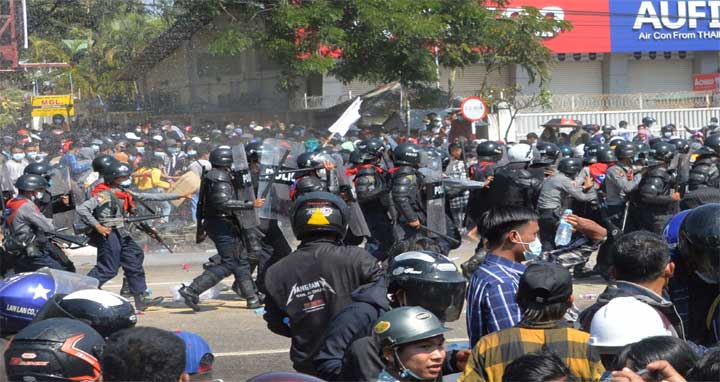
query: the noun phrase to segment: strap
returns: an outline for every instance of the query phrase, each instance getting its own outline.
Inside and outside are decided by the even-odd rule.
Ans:
[[[706,320],[706,328],[710,329],[712,327],[712,323],[714,318],[714,314],[718,309],[720,305],[720,295],[718,295],[715,299],[713,303],[712,303],[707,315]]]
[[[7,208],[12,211],[6,220],[7,223],[10,230],[12,230],[12,223],[20,208],[24,205],[30,201],[26,199],[16,199],[14,198],[7,203]]]

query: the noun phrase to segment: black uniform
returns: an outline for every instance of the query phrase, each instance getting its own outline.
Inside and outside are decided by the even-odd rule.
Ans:
[[[676,213],[679,211],[679,202],[672,199],[671,195],[675,190],[675,175],[664,167],[656,167],[648,172],[643,178],[638,187],[631,196],[631,203],[628,214],[628,222],[630,225],[630,231],[644,229],[659,234],[663,231],[665,223]]]
[[[372,237],[377,244],[377,251],[370,251],[374,256],[380,260],[384,260],[394,241],[393,230],[393,224],[397,217],[392,199],[386,174],[382,168],[376,165],[368,164],[363,164],[351,170],[355,173],[354,181],[358,202],[368,224]]]
[[[403,230],[402,237],[409,238],[418,235],[419,231],[412,228],[407,225],[408,222],[419,220],[421,224],[426,225],[427,221],[421,193],[423,183],[422,176],[415,168],[411,166],[401,165],[391,170],[392,182],[392,199],[398,214],[398,219],[399,227]]]
[[[322,343],[323,334],[328,324],[339,311],[351,302],[351,293],[362,285],[376,282],[383,274],[375,258],[363,249],[351,246],[342,246],[333,241],[320,239],[315,241],[303,242],[292,254],[269,267],[265,276],[265,283],[268,294],[264,318],[269,329],[274,333],[292,338],[290,357],[296,370],[305,373],[314,374],[313,357]]]
[[[535,209],[542,182],[527,169],[527,164],[522,162],[515,162],[496,169],[494,173],[494,179],[489,188],[487,199],[491,206],[523,206]]]
[[[718,162],[718,158],[713,156],[707,156],[703,155],[698,158],[693,164],[693,168],[697,166],[703,165],[707,165],[718,169],[718,171],[714,171],[710,172],[710,177],[706,180],[706,184],[711,187],[720,188],[720,165]]]

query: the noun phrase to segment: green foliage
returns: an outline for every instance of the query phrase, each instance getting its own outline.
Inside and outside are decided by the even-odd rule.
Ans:
[[[229,56],[236,56],[243,52],[253,44],[253,39],[234,29],[227,29],[217,35],[208,48],[209,53],[214,55]]]
[[[0,90],[0,112],[0,126],[13,125],[17,123],[21,119],[24,106],[24,100],[25,92],[19,89],[12,87],[2,87]]]

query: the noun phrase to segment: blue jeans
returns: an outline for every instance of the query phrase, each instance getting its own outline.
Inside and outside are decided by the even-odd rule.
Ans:
[[[197,193],[192,194],[192,198],[190,199],[191,207],[191,215],[193,222],[197,222],[196,214],[197,212],[197,208],[199,200],[199,193],[195,192]]]

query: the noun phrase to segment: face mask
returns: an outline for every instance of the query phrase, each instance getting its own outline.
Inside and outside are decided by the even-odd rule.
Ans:
[[[145,148],[143,147],[137,147],[136,149],[139,154],[144,154],[145,152]]]
[[[133,161],[137,158],[133,155],[129,155],[129,160],[131,161]]]
[[[138,133],[142,133],[142,129],[140,128],[138,128],[134,130],[136,131],[134,132]]]
[[[91,145],[92,150],[96,152],[99,151],[100,147],[99,145]]]
[[[47,153],[38,153],[36,159],[36,160],[40,162],[44,160],[48,155]]]
[[[44,194],[44,192],[40,191],[41,192],[36,192],[34,196],[34,199],[37,200],[41,200],[43,198]]]
[[[524,256],[527,261],[532,261],[537,259],[541,256],[542,252],[542,244],[538,236],[531,243],[527,243],[520,241],[519,243],[523,245],[523,246],[527,246],[527,250],[524,251]]]
[[[132,180],[131,179],[127,179],[120,183],[121,186],[126,187],[130,186],[132,184]]]
[[[25,158],[25,153],[13,153],[12,155],[12,159],[19,162],[20,161]]]
[[[154,152],[154,156],[157,157],[162,158],[164,155],[164,153],[160,152]]]
[[[174,154],[178,152],[177,148],[171,147],[167,149],[170,154]]]
[[[719,279],[713,279],[707,275],[704,274],[697,271],[695,271],[696,276],[706,283],[712,284],[716,284],[720,283],[720,275],[719,277],[718,275]]]
[[[26,154],[27,158],[34,160],[37,158],[37,152],[27,152]]]
[[[664,132],[663,135],[664,137],[669,138],[672,136],[672,132]]]
[[[188,155],[193,156],[197,155],[197,152],[193,150],[191,150],[187,152]]]

